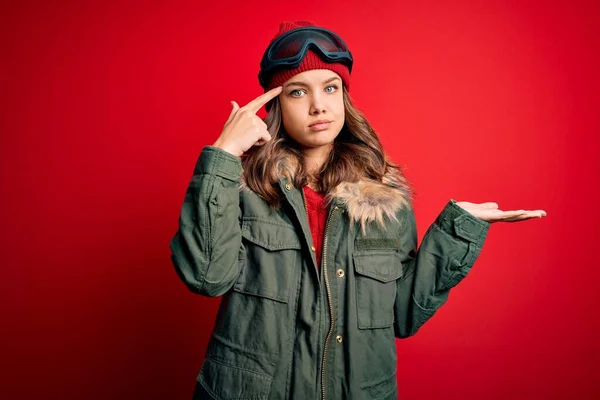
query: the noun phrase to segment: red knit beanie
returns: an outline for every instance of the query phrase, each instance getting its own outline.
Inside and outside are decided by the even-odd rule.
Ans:
[[[330,70],[338,74],[341,78],[346,89],[349,90],[350,77],[350,73],[346,65],[339,63],[330,63],[326,62],[319,57],[317,53],[309,50],[299,66],[293,69],[282,69],[274,73],[271,77],[265,91],[266,92],[276,87],[280,86],[295,75],[308,70],[321,69],[325,69]],[[302,20],[298,21],[285,21],[280,24],[279,31],[272,40],[271,43],[277,38],[287,32],[300,27],[309,26],[318,26],[311,21]]]

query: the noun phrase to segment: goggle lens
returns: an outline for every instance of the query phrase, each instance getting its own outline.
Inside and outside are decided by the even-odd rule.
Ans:
[[[337,52],[348,51],[331,36],[321,32],[305,30],[307,31],[298,31],[291,34],[271,49],[269,56],[270,60],[275,61],[284,59],[296,56],[301,50],[304,44],[308,40],[312,40],[321,47],[322,50],[329,52]]]

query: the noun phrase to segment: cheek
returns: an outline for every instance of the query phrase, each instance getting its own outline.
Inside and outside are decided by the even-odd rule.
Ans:
[[[292,111],[292,107],[283,109],[282,107],[282,121],[285,129],[289,132],[293,132],[299,129],[303,126],[303,121],[299,114],[298,115],[299,111],[297,107]]]
[[[282,115],[282,121],[284,129],[288,132],[292,131],[294,126],[293,117],[289,112],[283,112]]]

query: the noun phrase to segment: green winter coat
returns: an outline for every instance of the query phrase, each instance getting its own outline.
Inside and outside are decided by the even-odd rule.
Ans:
[[[273,210],[241,181],[242,167],[240,159],[218,148],[206,146],[199,157],[182,206],[179,227],[170,244],[172,261],[179,276],[192,292],[208,296],[223,296],[205,358],[197,379],[204,391],[215,399],[397,399],[395,338],[411,337],[446,302],[450,290],[466,276],[479,254],[490,225],[462,209],[451,199],[427,231],[418,250],[415,218],[411,203],[400,189],[380,182],[368,181],[341,184],[332,194],[324,239],[322,265],[318,269],[302,189],[293,186],[290,177],[279,180],[284,199],[280,210]]]

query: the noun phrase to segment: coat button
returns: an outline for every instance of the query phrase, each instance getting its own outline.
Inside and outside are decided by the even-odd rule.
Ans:
[[[344,276],[344,274],[345,274],[343,269],[338,269],[337,272],[338,277],[340,277],[340,278]]]
[[[311,249],[314,253],[316,250],[316,249],[314,245],[312,247],[311,245]]]
[[[286,183],[285,186],[287,190],[291,190],[292,189],[292,185],[290,183]]]
[[[343,339],[342,335],[338,335],[336,336],[336,340],[338,343],[342,343]]]

